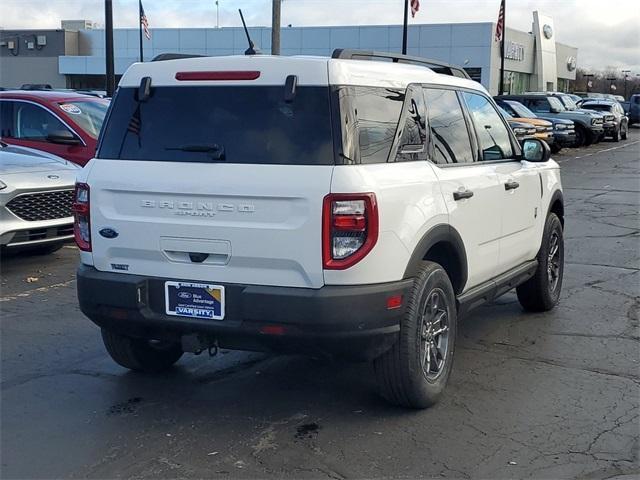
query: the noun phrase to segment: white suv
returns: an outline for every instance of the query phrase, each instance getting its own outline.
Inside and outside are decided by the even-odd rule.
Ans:
[[[132,65],[123,76],[109,112],[95,159],[80,172],[74,205],[76,240],[82,252],[78,276],[78,295],[82,311],[101,328],[106,349],[117,363],[132,370],[157,371],[171,367],[183,353],[217,348],[321,354],[374,362],[382,396],[395,403],[420,408],[433,404],[441,394],[452,368],[457,319],[469,310],[516,287],[521,306],[530,311],[551,310],[559,299],[563,269],[563,203],[559,171],[543,141],[526,140],[522,149],[484,88],[471,80],[440,74],[421,65],[336,58],[249,56],[180,59]]]

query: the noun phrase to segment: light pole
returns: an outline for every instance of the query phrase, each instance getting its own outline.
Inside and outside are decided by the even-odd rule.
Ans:
[[[219,28],[219,1],[217,0],[215,1],[216,11],[216,28]]]
[[[631,71],[629,70],[622,70],[622,74],[624,75],[624,97],[626,101],[627,99],[627,86],[628,76]]]
[[[105,0],[105,50],[106,64],[105,68],[106,78],[106,93],[108,97],[112,97],[115,90],[114,54],[113,29],[113,19],[112,0]]]
[[[272,55],[280,55],[280,38],[281,16],[281,0],[272,0],[272,28],[271,51]]]

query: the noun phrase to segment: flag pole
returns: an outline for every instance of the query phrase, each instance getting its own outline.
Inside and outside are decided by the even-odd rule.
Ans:
[[[407,54],[407,47],[408,25],[408,15],[409,1],[411,0],[405,0],[404,7],[403,33],[402,52],[403,56]]]
[[[506,0],[502,0],[503,6],[503,23],[501,41],[501,58],[500,75],[499,90],[498,94],[501,95],[504,93],[504,76],[505,54],[505,49],[506,27]]]
[[[139,14],[138,18],[139,22],[139,52],[140,62],[144,62],[143,51],[143,39],[142,18],[142,0],[139,0]]]

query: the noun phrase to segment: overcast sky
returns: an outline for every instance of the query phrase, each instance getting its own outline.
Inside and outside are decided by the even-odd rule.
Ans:
[[[640,0],[507,0],[507,26],[526,31],[531,30],[532,14],[535,9],[554,17],[557,40],[579,48],[578,66],[590,69],[603,69],[610,67],[631,69],[635,73],[640,73]],[[402,0],[283,0],[282,23],[296,26],[335,25],[398,24],[402,22]],[[87,19],[104,24],[103,0],[0,0],[0,27],[5,28],[60,28],[61,19]],[[151,27],[207,27],[216,26],[215,0],[142,0]],[[412,23],[484,22],[495,22],[500,0],[420,0],[421,8]],[[268,26],[271,19],[271,0],[220,0],[220,26],[240,26],[236,8],[242,8],[248,23],[253,26]],[[115,27],[137,27],[137,0],[113,0]]]

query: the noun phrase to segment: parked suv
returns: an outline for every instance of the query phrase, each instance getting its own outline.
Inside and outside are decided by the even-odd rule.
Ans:
[[[549,143],[552,153],[558,153],[564,147],[570,147],[574,146],[576,141],[575,134],[575,129],[574,122],[570,120],[549,117],[545,118],[537,115],[519,102],[512,100],[505,100],[497,99],[496,101],[499,107],[500,107],[513,116],[519,118],[540,119],[552,122],[553,142]]]
[[[121,366],[142,372],[169,369],[183,354],[217,347],[327,355],[373,361],[382,396],[395,404],[423,408],[438,401],[452,369],[458,317],[514,288],[525,311],[547,311],[558,303],[563,277],[563,202],[559,165],[549,158],[548,145],[537,139],[525,140],[522,149],[484,87],[470,80],[439,74],[421,65],[337,58],[249,56],[232,56],[171,60],[132,65],[121,79],[95,158],[80,172],[74,203],[76,240],[81,252],[77,291],[81,310],[100,327],[107,351]]]
[[[629,111],[629,125],[634,125],[632,124],[640,123],[640,94],[635,94],[630,97],[629,104],[630,102]]]
[[[600,112],[613,119],[610,123],[613,124],[605,129],[604,135],[612,138],[615,142],[619,142],[621,138],[626,141],[628,133],[628,118],[624,112],[623,108],[617,100],[588,99],[581,102],[581,107],[585,109]]]
[[[521,95],[507,95],[495,97],[496,99],[507,100],[514,100],[523,104],[536,114],[541,116],[555,118],[565,119],[574,121],[576,134],[576,146],[587,146],[599,140],[604,131],[604,120],[602,115],[595,112],[581,111],[571,111],[567,110],[561,100],[552,94],[523,94]]]

